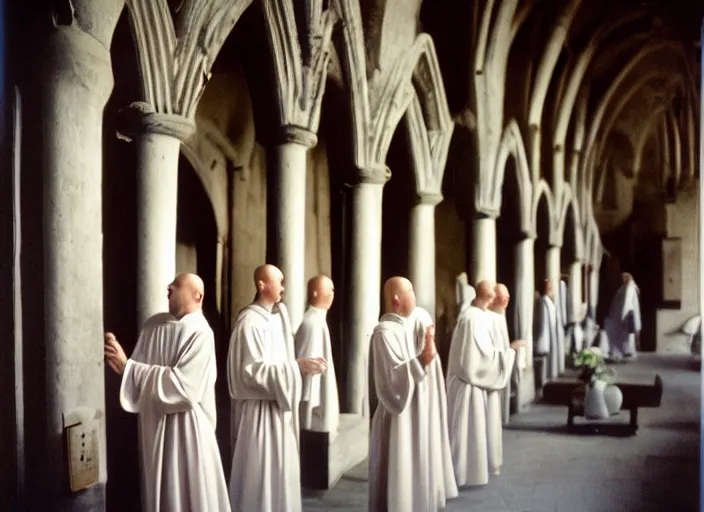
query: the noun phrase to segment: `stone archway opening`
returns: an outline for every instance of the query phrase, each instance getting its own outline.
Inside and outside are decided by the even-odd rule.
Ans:
[[[550,236],[551,214],[547,197],[544,192],[541,196],[538,203],[536,221],[536,238],[534,248],[534,275],[536,291],[542,294],[544,287],[544,281],[548,278],[547,259],[547,253],[550,247]]]
[[[502,199],[500,215],[497,220],[497,246],[496,250],[497,260],[497,282],[506,284],[512,296],[506,314],[509,332],[511,339],[519,339],[516,311],[518,297],[514,294],[517,287],[517,274],[516,245],[526,236],[522,231],[521,205],[522,201],[515,159],[510,157],[506,163],[502,191]]]

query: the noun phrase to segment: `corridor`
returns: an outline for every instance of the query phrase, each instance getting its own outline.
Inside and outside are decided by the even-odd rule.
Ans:
[[[615,367],[619,374],[648,377],[657,371],[665,385],[660,409],[639,409],[639,430],[636,436],[623,438],[603,435],[584,435],[568,434],[565,429],[566,408],[535,404],[525,412],[512,417],[512,423],[504,432],[504,472],[486,487],[460,491],[460,497],[448,503],[447,511],[490,512],[687,512],[698,510],[699,469],[700,444],[699,439],[701,384],[699,372],[689,355],[661,355],[643,354],[636,362]],[[344,478],[331,490],[323,495],[304,499],[304,512],[366,511],[367,485],[366,462]],[[622,412],[612,422],[628,422],[628,412]]]

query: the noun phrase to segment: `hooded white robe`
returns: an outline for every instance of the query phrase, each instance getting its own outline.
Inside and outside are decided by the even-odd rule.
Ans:
[[[642,326],[638,286],[631,280],[619,288],[612,301],[608,316],[605,320],[605,328],[607,332],[609,345],[609,352],[612,357],[627,356],[636,357],[635,334],[641,331]]]
[[[215,433],[216,414],[214,385],[217,377],[213,332],[201,312],[195,312],[178,319],[167,313],[157,314],[146,321],[132,355],[125,367],[120,390],[120,403],[126,411],[139,414],[139,429],[142,481],[142,509],[146,512],[194,512],[206,510],[230,511],[228,495]]]
[[[372,365],[375,378],[375,386],[378,402],[372,421],[370,440],[369,473],[369,512],[433,512],[439,509],[439,486],[432,481],[439,476],[432,473],[431,453],[439,447],[429,445],[430,416],[432,383],[416,355],[416,346],[404,319],[396,314],[384,314],[371,336]]]
[[[327,311],[310,306],[305,313],[302,322],[295,335],[295,350],[298,358],[308,358],[319,357],[325,359],[327,363],[327,369],[325,373],[320,375],[309,375],[303,377],[303,388],[300,408],[301,428],[312,431],[329,433],[329,440],[331,444],[337,434],[339,421],[339,402],[329,329],[326,319]]]
[[[429,483],[431,492],[435,494],[437,507],[441,509],[445,507],[448,499],[456,498],[459,494],[455,480],[448,431],[446,385],[440,357],[435,357],[429,365],[425,367],[428,398],[428,440],[430,463]],[[426,328],[434,323],[429,313],[424,308],[416,307],[406,321],[408,332],[415,345],[415,351],[419,356],[425,347],[425,336]]]
[[[493,344],[491,334],[493,323],[488,313],[474,306],[469,306],[459,318],[451,341],[447,381],[448,418],[451,448],[457,486],[487,484],[489,479],[488,454],[487,447],[486,390],[499,390],[505,387],[515,360],[516,353],[513,349],[503,350],[497,349]]]
[[[230,341],[228,357],[228,384],[233,407],[232,432],[235,443],[229,487],[232,512],[300,512],[302,508],[300,477],[297,413],[301,396],[302,380],[298,364],[294,358],[292,337],[285,307],[280,304],[269,313],[264,307],[254,303],[243,309],[238,315]]]

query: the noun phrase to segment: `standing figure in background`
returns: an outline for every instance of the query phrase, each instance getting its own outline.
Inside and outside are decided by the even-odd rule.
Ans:
[[[559,351],[560,339],[559,332],[562,328],[558,321],[557,309],[554,301],[552,297],[552,287],[550,282],[547,278],[544,282],[543,294],[537,299],[534,312],[534,341],[536,350],[535,353],[539,356],[547,356],[547,367],[544,373],[548,379],[555,379],[559,374],[559,358],[561,353],[564,359],[564,351]]]
[[[608,336],[609,352],[611,358],[618,359],[622,357],[634,359],[637,355],[637,338],[639,339],[642,327],[639,294],[639,290],[630,273],[622,273],[622,286],[617,291],[612,301],[604,327]]]
[[[515,351],[512,347],[505,350],[495,347],[492,341],[494,323],[487,310],[494,299],[494,284],[484,280],[477,285],[477,296],[470,307],[466,308],[459,318],[452,338],[448,368],[447,383],[448,417],[451,449],[457,486],[488,484],[489,468],[487,438],[487,391],[501,390],[505,386],[515,360]],[[494,473],[501,468],[492,468]]]
[[[301,428],[311,431],[328,433],[330,443],[337,436],[339,417],[339,402],[336,378],[332,357],[332,352],[329,328],[327,322],[327,313],[334,301],[334,284],[329,277],[321,275],[308,280],[308,295],[309,305],[302,322],[295,335],[295,349],[297,358],[319,358],[327,362],[327,371],[323,374],[309,375],[303,378],[303,387],[300,410],[301,418]]]
[[[444,510],[447,500],[455,498],[459,495],[454,475],[448,431],[447,401],[445,379],[440,359],[436,357],[425,367],[428,395],[428,413],[427,446],[431,448],[428,453],[430,469],[429,474],[429,488],[431,496],[436,496],[436,506]],[[427,337],[433,336],[433,345],[435,329],[431,315],[424,308],[416,307],[406,321],[409,335],[415,344],[416,354],[422,354],[425,349]]]
[[[370,437],[369,472],[369,512],[397,511],[402,512],[435,512],[441,508],[437,493],[437,486],[430,484],[438,475],[431,474],[435,469],[431,461],[437,446],[430,446],[423,440],[431,425],[429,410],[429,396],[434,385],[428,377],[427,368],[437,358],[432,327],[428,327],[425,334],[425,345],[419,356],[406,321],[415,308],[415,294],[410,281],[401,277],[391,277],[384,285],[384,314],[373,332],[371,339],[371,353],[374,382],[378,403],[372,421]]]
[[[138,413],[141,463],[142,508],[145,512],[210,510],[229,511],[230,507],[215,431],[216,427],[215,384],[217,373],[216,367],[214,334],[202,312],[204,289],[203,281],[195,274],[179,274],[168,287],[169,312],[154,315],[145,322],[130,360],[112,333],[105,333],[105,361],[122,379],[119,402],[127,412]]]
[[[255,270],[254,281],[257,291],[254,302],[239,313],[231,336],[228,357],[228,380],[232,406],[231,425],[234,449],[229,487],[232,512],[300,512],[302,508],[300,478],[298,432],[298,411],[302,388],[302,377],[324,373],[327,365],[322,358],[295,358],[286,308],[280,303],[284,289],[282,272],[274,265],[262,265]]]

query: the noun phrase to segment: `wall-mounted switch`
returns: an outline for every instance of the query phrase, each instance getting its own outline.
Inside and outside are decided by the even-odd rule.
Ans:
[[[98,419],[85,420],[80,423],[66,427],[65,431],[67,443],[67,450],[71,492],[76,492],[90,487],[99,481],[99,448]]]

